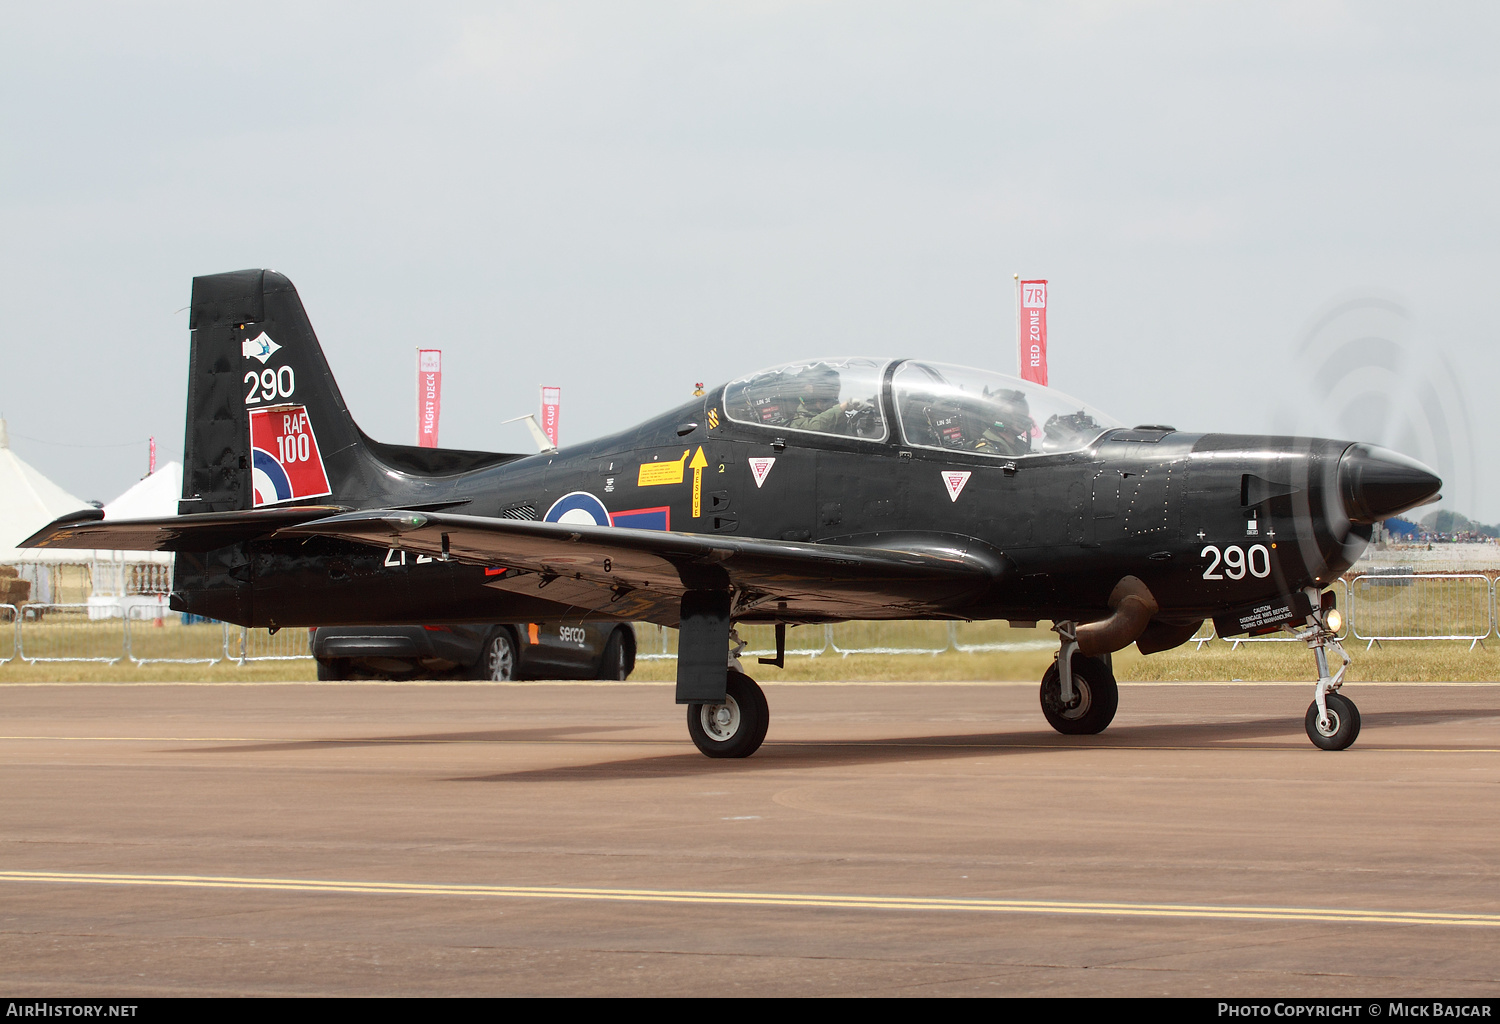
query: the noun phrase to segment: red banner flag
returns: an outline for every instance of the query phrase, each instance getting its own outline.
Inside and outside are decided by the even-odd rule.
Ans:
[[[1046,386],[1048,382],[1047,351],[1047,280],[1042,280],[1019,281],[1018,362],[1021,378]]]
[[[417,441],[419,447],[437,448],[438,444],[441,397],[441,350],[418,349]]]
[[[560,387],[545,387],[541,388],[542,402],[542,428],[550,443],[554,448],[558,447],[560,411]]]

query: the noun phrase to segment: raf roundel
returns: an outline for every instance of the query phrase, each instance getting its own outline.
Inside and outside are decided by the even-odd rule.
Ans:
[[[272,504],[291,499],[293,495],[291,482],[285,468],[269,453],[260,449],[252,449],[253,461],[254,507]]]
[[[557,500],[548,510],[544,517],[544,521],[565,524],[611,526],[610,515],[601,500],[591,493],[580,491],[575,491],[565,495]]]

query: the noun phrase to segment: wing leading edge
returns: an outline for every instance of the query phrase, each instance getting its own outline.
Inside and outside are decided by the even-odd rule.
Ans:
[[[549,600],[670,625],[676,624],[682,595],[689,591],[733,591],[737,619],[800,618],[806,620],[860,618],[906,618],[955,612],[992,588],[1004,574],[1004,561],[994,553],[938,538],[909,536],[882,538],[882,546],[831,545],[393,510],[371,510],[332,516],[280,528],[276,538],[329,537],[504,569],[490,585],[517,593],[543,591]]]

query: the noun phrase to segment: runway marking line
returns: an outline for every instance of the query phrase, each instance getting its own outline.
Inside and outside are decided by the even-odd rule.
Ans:
[[[576,680],[500,681],[476,680],[358,680],[334,682],[306,680],[159,681],[128,680],[66,681],[29,680],[0,682],[0,689],[86,687],[119,688],[178,687],[215,688],[299,687],[348,690],[360,687],[402,688],[510,688],[535,691],[544,688],[599,688],[619,691],[629,687],[665,689],[676,685],[672,680],[638,680],[616,681]],[[1038,682],[1023,680],[816,680],[771,679],[758,681],[764,687],[868,687],[872,688],[933,687],[1037,688]],[[1117,685],[1122,688],[1173,687],[1208,687],[1221,688],[1282,687],[1307,688],[1316,685],[1314,680],[1120,680]],[[1448,681],[1372,681],[1351,682],[1352,693],[1368,688],[1454,687],[1463,688],[1494,688],[1498,681],[1482,680]]]
[[[863,747],[970,750],[1067,750],[1174,752],[1220,750],[1271,752],[1303,751],[1307,746],[1294,740],[1281,744],[1130,745],[1105,741],[1084,746],[1061,743],[939,743],[915,739],[904,741],[840,741],[794,740],[768,741],[766,748],[819,747],[858,748]],[[480,739],[366,738],[212,737],[184,737],[0,735],[0,742],[15,741],[190,743],[226,743],[316,745],[320,747],[365,746],[457,745],[493,742]],[[685,740],[634,738],[564,738],[555,739],[509,739],[502,741],[508,745],[541,745],[550,746],[582,743],[686,747]],[[1500,748],[1435,748],[1380,746],[1367,743],[1360,750],[1372,753],[1499,754]]]
[[[1283,921],[1352,924],[1393,924],[1500,928],[1500,914],[1250,906],[996,899],[741,892],[412,883],[174,875],[151,875],[0,870],[0,882],[105,885],[352,894],[521,898],[712,905],[730,905],[922,912],[951,911],[1002,913]]]

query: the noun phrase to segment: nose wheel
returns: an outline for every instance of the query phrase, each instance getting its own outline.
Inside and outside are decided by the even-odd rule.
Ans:
[[[1360,715],[1356,706],[1352,701],[1340,694],[1330,692],[1325,695],[1326,715],[1320,715],[1317,700],[1311,703],[1307,712],[1305,723],[1308,736],[1315,745],[1326,750],[1342,750],[1352,745],[1357,738],[1361,727]]]

